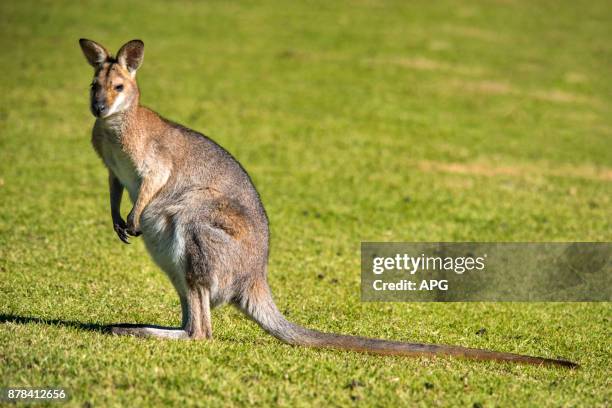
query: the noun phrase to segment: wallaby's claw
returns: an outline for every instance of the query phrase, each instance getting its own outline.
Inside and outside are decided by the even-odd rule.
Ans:
[[[137,230],[127,229],[126,231],[128,235],[135,237],[137,237],[141,235],[143,233],[139,230]]]
[[[131,244],[128,240],[128,235],[127,226],[123,220],[119,220],[119,221],[113,223],[113,227],[118,236],[120,240],[126,244]]]

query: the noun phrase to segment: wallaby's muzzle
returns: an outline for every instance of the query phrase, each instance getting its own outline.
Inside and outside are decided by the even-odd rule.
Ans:
[[[98,102],[92,101],[91,108],[91,110],[94,116],[99,117],[103,117],[106,111],[107,111],[107,107],[104,102]]]

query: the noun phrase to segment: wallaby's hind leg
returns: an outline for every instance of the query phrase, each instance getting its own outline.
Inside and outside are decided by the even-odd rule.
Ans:
[[[196,288],[189,289],[186,297],[181,297],[182,315],[182,328],[175,328],[147,325],[123,324],[112,326],[110,328],[111,333],[117,335],[127,335],[141,337],[150,337],[170,339],[208,339],[212,338],[212,329],[210,309],[210,293],[208,289],[195,287]]]
[[[208,339],[212,338],[211,310],[210,307],[210,292],[207,288],[195,286],[195,287],[189,289],[187,295],[187,307],[188,315],[186,319],[187,323],[184,328],[191,339],[199,339],[204,338]]]
[[[189,309],[188,311],[189,306],[188,299],[187,301],[187,296],[180,295],[181,311],[182,320],[181,321],[181,328],[185,328],[188,322],[189,314]]]

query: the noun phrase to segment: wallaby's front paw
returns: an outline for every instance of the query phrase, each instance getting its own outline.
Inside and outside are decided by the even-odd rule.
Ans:
[[[138,229],[133,228],[129,228],[128,227],[127,232],[130,236],[137,237],[141,235],[143,233]]]
[[[127,225],[124,220],[120,218],[121,219],[114,220],[113,223],[113,227],[118,236],[121,241],[127,244],[129,244],[128,237]]]
[[[127,222],[127,226],[126,233],[130,235],[135,237],[140,236],[142,232],[141,231],[139,226],[136,222],[132,211],[128,216]]]

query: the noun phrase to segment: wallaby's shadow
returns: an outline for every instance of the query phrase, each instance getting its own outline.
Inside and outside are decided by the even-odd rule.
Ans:
[[[107,325],[103,325],[95,323],[86,323],[75,321],[56,319],[47,319],[35,317],[30,317],[7,314],[0,314],[0,323],[8,323],[27,324],[31,323],[70,327],[85,331],[96,332],[108,334],[111,334],[111,327],[118,327],[133,328],[146,327],[162,329],[172,329],[172,327],[141,324],[131,324],[127,323]]]

